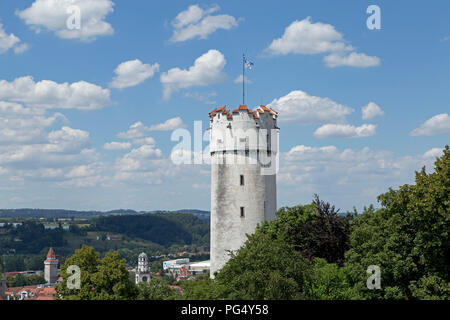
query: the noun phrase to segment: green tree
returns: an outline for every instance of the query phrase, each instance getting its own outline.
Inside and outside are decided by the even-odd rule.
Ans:
[[[72,300],[111,300],[134,299],[137,295],[137,289],[130,281],[125,259],[121,259],[117,252],[108,252],[103,259],[99,259],[99,253],[94,250],[94,248],[87,246],[83,246],[82,248],[75,251],[75,254],[69,257],[61,267],[61,275],[63,279],[62,283],[56,286],[57,293],[61,295],[63,299]],[[67,281],[70,276],[67,272],[67,268],[72,265],[79,266],[81,273],[81,285],[80,289],[69,289],[67,286]]]
[[[182,299],[189,300],[216,300],[221,298],[216,285],[215,281],[209,278],[199,278],[193,281],[184,281],[181,285],[183,289],[183,294]]]
[[[346,268],[339,267],[339,265],[327,263],[325,259],[315,258],[314,260],[314,264],[308,275],[305,287],[305,298],[309,300],[345,300],[360,299],[362,298],[359,293],[352,285],[350,277]]]
[[[303,290],[304,280],[309,269],[309,265],[299,252],[295,251],[293,246],[278,238],[272,236],[268,231],[269,224],[266,222],[260,227],[258,227],[255,233],[249,236],[243,247],[240,248],[235,254],[231,252],[231,258],[216,276],[216,281],[218,296],[225,299],[243,299],[247,300],[256,299],[274,299],[278,300],[293,299],[299,299],[303,298]]]
[[[415,185],[403,185],[397,190],[390,189],[387,193],[378,196],[383,208],[376,210],[372,207],[365,209],[362,215],[355,218],[351,225],[350,250],[346,253],[347,266],[357,289],[367,298],[408,299],[412,298],[423,299],[439,298],[450,299],[449,288],[450,273],[449,266],[450,256],[449,252],[450,210],[450,151],[447,145],[443,155],[435,161],[435,171],[427,175],[424,167],[420,172],[416,172]],[[381,290],[368,290],[365,285],[367,278],[366,270],[369,265],[378,265],[381,270]]]
[[[162,279],[156,278],[152,278],[149,283],[142,282],[137,285],[138,289],[138,293],[137,300],[175,300],[179,295],[175,290],[171,289],[166,281]]]
[[[350,227],[348,218],[338,214],[340,210],[336,210],[330,203],[320,200],[318,195],[314,195],[314,200],[312,204],[306,206],[284,207],[279,210],[277,219],[271,224],[270,228],[274,234],[289,243],[306,258],[311,260],[317,257],[325,259],[330,263],[335,263],[342,265],[344,261],[344,255],[349,246]]]

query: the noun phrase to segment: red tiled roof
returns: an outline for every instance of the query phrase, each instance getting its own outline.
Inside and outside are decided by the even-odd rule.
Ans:
[[[265,111],[270,111],[270,109],[265,106],[262,105],[259,107]]]
[[[216,112],[219,112],[225,109],[226,107],[227,106],[223,106],[218,108],[214,111]]]
[[[239,105],[239,108],[237,109],[242,110],[247,110],[247,108],[248,110],[247,105],[243,104],[245,105]]]
[[[252,109],[248,109],[248,114],[252,114],[253,113]]]
[[[225,110],[221,113],[224,114],[230,113],[229,112],[229,110]]]
[[[265,112],[263,110],[259,109],[257,109],[258,113],[262,114]]]
[[[228,114],[227,119],[232,119],[233,118],[232,114]]]
[[[47,254],[47,258],[51,258],[56,259],[56,256],[54,252],[52,247],[51,246]]]
[[[234,109],[232,113],[239,113],[239,109]]]
[[[253,115],[254,119],[259,119],[260,118],[258,113],[255,112]]]

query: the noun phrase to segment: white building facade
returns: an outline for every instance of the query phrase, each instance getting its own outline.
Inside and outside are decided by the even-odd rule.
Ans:
[[[229,259],[228,250],[237,251],[247,239],[247,234],[253,233],[258,225],[267,220],[273,220],[276,215],[276,174],[278,170],[278,141],[279,129],[277,125],[278,112],[263,105],[251,111],[246,105],[240,105],[238,109],[231,111],[224,106],[210,112],[210,138],[211,172],[211,266],[210,274],[213,279],[215,272],[220,270]]]

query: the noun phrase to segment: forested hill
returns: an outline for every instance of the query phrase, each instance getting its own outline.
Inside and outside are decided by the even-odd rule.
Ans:
[[[138,237],[165,246],[169,246],[173,244],[185,244],[189,245],[194,243],[201,244],[206,244],[209,237],[209,225],[195,216],[190,214],[174,213],[162,213],[160,214],[120,215],[103,216],[96,218],[92,221],[92,229],[98,231],[105,231],[114,232],[127,235],[131,237]]]
[[[106,211],[96,211],[92,210],[88,211],[83,211],[59,209],[42,209],[23,208],[19,209],[0,209],[0,218],[73,218],[89,218],[101,216],[118,215],[130,215],[152,213],[185,213],[194,215],[204,221],[209,222],[210,211],[205,211],[193,209],[185,209],[173,211],[158,210],[154,211],[137,211],[129,209],[121,209]]]

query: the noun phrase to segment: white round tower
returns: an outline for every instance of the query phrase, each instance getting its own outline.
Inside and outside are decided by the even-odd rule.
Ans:
[[[254,232],[257,225],[266,220],[274,220],[276,213],[276,175],[278,168],[278,141],[277,112],[265,106],[260,106],[254,110],[248,109],[246,105],[241,105],[231,112],[223,106],[210,112],[210,143],[211,165],[211,265],[210,276],[214,278],[214,273],[222,268],[229,259],[228,250],[234,251],[239,249],[247,239],[246,235]]]
[[[148,265],[148,258],[146,254],[145,253],[141,253],[138,258],[138,267],[136,272],[136,276],[135,280],[136,284],[142,282],[150,282],[150,273]]]

